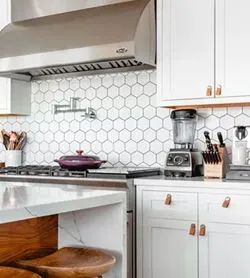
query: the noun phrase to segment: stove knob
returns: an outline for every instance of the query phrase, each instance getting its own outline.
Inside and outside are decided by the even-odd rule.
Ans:
[[[183,158],[180,156],[176,156],[174,159],[174,163],[177,165],[181,165],[183,162]]]
[[[189,157],[185,157],[184,160],[186,162],[190,161],[189,160]]]
[[[172,156],[168,156],[168,160],[170,163],[173,159],[173,157]]]

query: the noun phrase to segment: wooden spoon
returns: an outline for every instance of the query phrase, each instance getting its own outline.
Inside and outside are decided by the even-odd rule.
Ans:
[[[20,138],[18,143],[16,147],[16,150],[23,150],[24,147],[27,141],[27,136],[26,132],[23,132],[21,133],[19,138]]]

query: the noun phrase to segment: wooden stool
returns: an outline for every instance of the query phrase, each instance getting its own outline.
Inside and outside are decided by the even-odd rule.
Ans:
[[[36,278],[40,278],[42,277],[37,274],[29,271],[25,270],[16,268],[8,267],[0,267],[0,277],[3,278]]]
[[[38,259],[28,260],[24,260],[17,262],[17,266],[30,270],[48,278],[91,278],[102,277],[102,275],[110,270],[115,263],[115,258],[104,251],[92,248],[85,247],[81,248],[77,248],[65,247],[48,256]]]

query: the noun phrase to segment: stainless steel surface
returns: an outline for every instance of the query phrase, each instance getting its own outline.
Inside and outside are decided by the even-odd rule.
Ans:
[[[202,155],[200,151],[196,150],[190,150],[182,149],[184,150],[176,149],[170,149],[169,153],[167,155],[166,159],[164,172],[165,176],[180,177],[186,177],[199,176],[203,174],[203,166]]]
[[[127,248],[128,255],[127,253],[128,269],[127,278],[135,278],[133,271],[135,268],[136,267],[132,265],[135,264],[135,248],[134,250],[135,242],[135,213],[133,212],[127,212],[127,242],[128,250]]]
[[[84,108],[80,108],[79,102],[80,98],[77,98],[73,97],[71,98],[70,99],[69,104],[54,104],[53,107],[53,114],[65,113],[78,112],[82,112],[84,113],[83,117],[92,119],[96,119],[97,115],[96,110],[90,107]]]
[[[250,165],[236,165],[230,164],[229,168],[231,169],[229,170],[233,170],[238,171],[236,170],[245,171],[249,171],[250,173]]]
[[[89,169],[88,172],[91,173],[99,174],[116,175],[130,175],[128,174],[134,175],[138,175],[142,173],[145,175],[149,175],[149,173],[154,172],[159,172],[160,170],[160,168],[156,167],[102,167],[104,168],[94,169]]]
[[[235,165],[231,164],[230,163],[229,170],[226,175],[226,179],[229,180],[241,180],[250,181],[250,165]]]
[[[107,71],[133,70],[135,68],[154,68],[155,64],[155,11],[154,0],[114,1],[83,1],[79,0],[69,1],[53,1],[49,1],[13,0],[12,15],[14,22],[3,29],[0,34],[0,76],[25,76],[29,78],[35,78],[68,74]],[[61,3],[57,5],[53,2]]]
[[[54,1],[48,0],[11,0],[11,9],[12,17],[11,15],[12,22],[24,21],[25,20],[43,17],[51,15],[75,11],[83,9],[87,9],[97,7],[114,4],[125,2],[133,1],[135,0],[85,0],[81,1],[77,0],[52,0]]]
[[[250,181],[250,171],[242,170],[230,170],[226,175],[226,180],[241,180]]]

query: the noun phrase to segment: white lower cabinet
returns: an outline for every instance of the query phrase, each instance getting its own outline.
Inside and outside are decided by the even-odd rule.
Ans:
[[[250,243],[250,225],[241,225],[213,223],[206,223],[207,230],[205,237],[200,237],[199,242],[199,277],[202,278],[246,278],[250,277],[250,261],[249,257]]]
[[[204,225],[206,229],[205,235],[199,237],[199,277],[204,278],[215,278],[219,277],[234,278],[246,278],[250,277],[250,262],[249,258],[250,242],[250,195],[220,194],[199,194],[199,219],[200,225]],[[229,201],[228,208],[226,203],[224,208],[223,203],[228,201]]]
[[[154,185],[153,190],[149,190],[145,187],[137,186],[137,278],[237,278],[250,278],[250,262],[249,258],[250,242],[250,195],[243,194],[219,193],[208,193],[183,191],[169,192],[167,187],[164,194],[163,187],[156,188]],[[166,202],[167,196],[171,196],[171,201]],[[189,212],[187,208],[191,208]]]
[[[151,219],[145,218],[145,227],[143,231],[143,266],[142,277],[145,278],[197,278],[197,240],[196,235],[189,235],[189,228],[193,222],[161,219]]]

